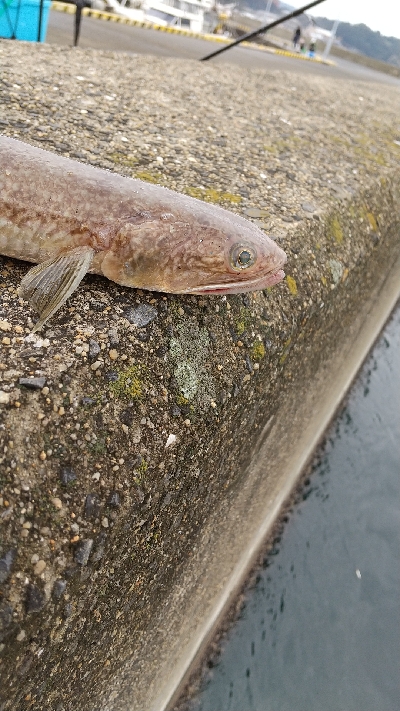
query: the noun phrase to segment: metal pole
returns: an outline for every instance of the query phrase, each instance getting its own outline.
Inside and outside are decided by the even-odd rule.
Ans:
[[[40,0],[39,11],[38,30],[38,34],[37,41],[40,42],[41,40],[42,22],[43,10],[43,6],[44,0]]]
[[[201,58],[200,61],[206,61],[215,56],[223,52],[228,50],[244,41],[251,39],[259,34],[264,32],[284,22],[301,14],[307,10],[325,1],[326,0],[314,0],[314,1],[292,12],[285,16],[278,19],[267,25],[263,26],[258,29],[247,34],[227,45]]]
[[[327,59],[331,49],[336,33],[339,23],[340,22],[336,19],[332,28],[330,37],[329,37],[323,53],[323,59]]]
[[[74,47],[77,47],[79,39],[81,23],[82,13],[82,9],[86,6],[85,0],[75,0],[76,8],[75,18],[74,41]]]

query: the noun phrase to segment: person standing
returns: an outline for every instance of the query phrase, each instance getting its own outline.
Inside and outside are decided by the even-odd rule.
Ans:
[[[297,51],[300,40],[301,34],[301,30],[300,26],[298,26],[293,36],[293,46],[296,51]]]

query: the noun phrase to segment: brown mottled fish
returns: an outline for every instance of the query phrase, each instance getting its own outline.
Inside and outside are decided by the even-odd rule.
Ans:
[[[282,268],[286,260],[286,254],[259,229],[247,220],[217,206],[208,204],[165,188],[122,176],[65,158],[10,138],[0,135],[0,254],[37,263],[22,280],[20,293],[40,314],[34,330],[38,330],[61,306],[77,287],[87,272],[100,274],[121,285],[164,292],[187,294],[227,294],[263,289],[279,282],[284,276]]]

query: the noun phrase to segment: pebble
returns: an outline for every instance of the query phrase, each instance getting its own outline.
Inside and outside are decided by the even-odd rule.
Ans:
[[[40,611],[44,607],[46,602],[45,593],[37,586],[32,584],[28,584],[26,592],[26,596],[25,603],[26,613],[29,614]]]
[[[121,500],[119,492],[113,490],[110,494],[109,498],[107,503],[109,507],[114,508],[119,508],[121,504]]]
[[[39,576],[45,570],[46,566],[46,562],[43,560],[39,560],[34,567],[34,575]]]
[[[312,213],[313,212],[315,212],[316,208],[312,203],[306,202],[301,204],[301,206],[304,211]]]
[[[82,396],[81,403],[84,405],[92,405],[96,403],[96,400],[93,399],[89,397],[84,396],[83,398]]]
[[[52,499],[52,503],[56,509],[61,509],[62,507],[62,502],[60,498],[56,497]]]
[[[110,371],[106,373],[105,374],[105,379],[109,382],[114,382],[118,381],[119,377],[118,373],[115,371]]]
[[[133,423],[134,419],[134,412],[132,408],[128,408],[120,412],[119,419],[119,420],[128,427],[131,427]]]
[[[99,513],[99,500],[96,494],[91,493],[86,496],[84,507],[84,514],[86,518],[96,518]]]
[[[119,344],[120,340],[117,332],[116,329],[110,329],[108,333],[109,340],[111,345],[114,346]]]
[[[263,209],[254,207],[252,207],[245,210],[244,209],[244,214],[249,217],[256,218],[261,218],[269,216],[269,214],[268,210]]]
[[[8,578],[17,555],[17,550],[14,548],[8,550],[5,554],[0,560],[0,583],[5,582]]]
[[[46,377],[42,376],[43,377],[23,377],[19,378],[19,384],[23,386],[27,387],[31,389],[40,389],[44,388],[46,381]]]
[[[119,355],[118,351],[114,349],[113,349],[109,351],[109,356],[110,360],[114,360],[118,359]]]
[[[53,586],[53,592],[52,590],[53,596],[57,599],[58,599],[62,596],[66,589],[67,585],[67,581],[62,579],[57,579],[59,580],[56,580]]]
[[[253,365],[248,355],[246,353],[245,359],[246,367],[249,372],[249,373],[253,373],[254,369]]]
[[[99,354],[101,349],[100,345],[96,340],[90,339],[89,342],[89,356],[93,358],[94,357],[95,357]]]
[[[138,444],[141,440],[141,432],[140,428],[136,428],[136,429],[132,431],[131,436],[131,440],[133,444]]]
[[[124,312],[124,317],[132,324],[139,328],[143,328],[152,322],[158,315],[157,309],[155,309],[152,305],[144,303],[136,307],[128,307]]]
[[[73,604],[69,602],[65,604],[63,611],[63,618],[65,619],[69,619],[67,618],[71,617],[73,609],[72,605]]]
[[[61,468],[59,472],[59,477],[60,481],[63,486],[69,486],[67,485],[74,481],[77,479],[75,471],[70,467],[65,467],[61,467]]]
[[[86,566],[93,546],[93,539],[85,539],[80,542],[77,546],[74,557],[75,561],[81,566]]]
[[[7,392],[0,390],[0,405],[3,404],[9,404],[10,400],[10,394]]]
[[[169,434],[169,435],[166,441],[165,448],[167,448],[175,444],[176,440],[177,440],[177,436],[173,434]]]
[[[101,361],[94,361],[96,362],[92,363],[90,367],[92,371],[96,371],[101,367],[102,363]]]

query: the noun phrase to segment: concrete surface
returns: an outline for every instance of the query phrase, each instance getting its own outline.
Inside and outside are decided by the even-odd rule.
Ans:
[[[90,275],[39,337],[30,335],[34,315],[18,297],[17,288],[27,264],[2,258],[0,329],[0,500],[1,510],[0,697],[3,711],[137,711],[163,709],[173,700],[175,690],[210,629],[235,590],[229,585],[248,556],[265,518],[265,505],[273,519],[291,482],[282,478],[311,417],[324,419],[322,403],[338,363],[349,360],[360,329],[388,283],[399,253],[399,93],[386,86],[303,75],[299,92],[298,75],[181,60],[0,41],[0,128],[4,133],[64,155],[152,182],[156,181],[248,216],[279,241],[289,255],[286,280],[269,291],[225,298],[175,297],[126,289]],[[152,306],[154,317],[143,329],[132,323],[132,310],[144,304]],[[267,469],[254,466],[261,450],[267,453]],[[166,447],[170,433],[177,437],[173,446]],[[23,378],[37,379],[28,388]]]

